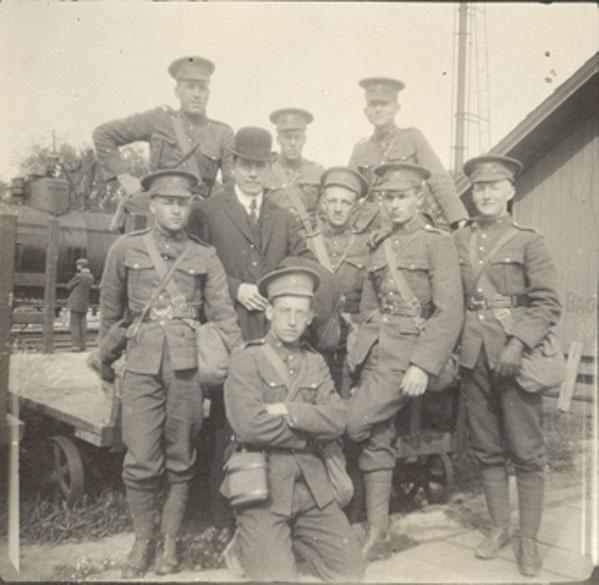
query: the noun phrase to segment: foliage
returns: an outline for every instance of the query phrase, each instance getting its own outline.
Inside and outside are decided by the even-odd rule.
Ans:
[[[81,210],[103,212],[113,212],[118,200],[117,190],[118,186],[114,181],[106,182],[92,147],[88,146],[76,148],[64,140],[52,146],[37,144],[32,145],[28,154],[21,162],[19,166],[21,175],[33,178],[38,177],[52,176],[65,178],[70,184],[73,208]],[[121,153],[126,163],[128,172],[134,176],[141,177],[149,172],[145,146],[138,143],[121,148]],[[2,195],[2,186],[0,182],[0,200]]]

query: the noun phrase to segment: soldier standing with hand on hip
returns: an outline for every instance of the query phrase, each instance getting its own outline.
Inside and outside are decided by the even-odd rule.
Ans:
[[[466,316],[461,341],[462,388],[465,394],[467,418],[471,432],[473,454],[481,466],[484,492],[493,527],[489,535],[476,549],[476,556],[483,559],[492,559],[510,542],[510,504],[506,461],[510,458],[515,468],[519,505],[520,536],[518,558],[521,574],[532,577],[542,568],[536,540],[542,517],[546,458],[542,425],[542,394],[526,392],[516,379],[521,367],[524,352],[538,346],[560,319],[561,307],[557,290],[557,272],[544,236],[534,229],[516,224],[508,213],[508,204],[515,194],[514,180],[523,167],[519,161],[507,157],[483,156],[466,161],[464,171],[472,183],[473,201],[480,215],[454,234],[460,258],[466,305]]]
[[[232,158],[229,149],[233,139],[233,131],[227,124],[207,118],[206,109],[210,93],[209,86],[211,76],[216,66],[206,58],[195,56],[186,56],[175,60],[168,66],[168,73],[176,80],[175,93],[181,108],[175,111],[165,106],[99,125],[92,134],[98,160],[103,169],[107,180],[116,179],[129,198],[121,209],[125,213],[147,213],[148,201],[146,194],[142,194],[139,180],[128,173],[125,162],[118,148],[137,141],[150,143],[150,170],[180,168],[194,174],[199,182],[193,189],[193,194],[203,198],[210,196],[219,168],[225,185],[232,183]],[[121,217],[121,223],[117,228],[122,230],[124,222]]]
[[[147,176],[140,182],[150,196],[150,209],[155,221],[151,228],[122,236],[110,247],[101,284],[101,309],[100,342],[108,335],[110,328],[126,315],[132,323],[127,332],[128,341],[124,376],[122,382],[122,437],[127,449],[123,468],[123,478],[135,533],[135,543],[123,571],[123,578],[141,577],[148,569],[153,558],[158,515],[163,539],[163,552],[156,565],[158,575],[178,571],[177,541],[183,520],[196,456],[195,439],[202,422],[203,396],[198,377],[196,326],[199,310],[202,306],[205,316],[217,326],[231,348],[241,342],[237,319],[227,288],[225,272],[214,248],[186,234],[185,230],[193,189],[197,184],[196,176],[181,170],[161,170]],[[168,284],[160,274],[155,258],[173,272]],[[165,499],[161,509],[158,500],[160,487],[165,489]]]
[[[358,465],[364,476],[368,533],[362,550],[367,560],[373,560],[384,554],[389,535],[389,502],[396,459],[395,442],[396,438],[395,415],[414,397],[422,395],[434,377],[440,377],[447,365],[462,324],[462,292],[457,251],[449,234],[426,224],[418,212],[423,198],[421,187],[429,175],[427,169],[408,163],[389,163],[376,169],[377,181],[375,189],[392,223],[390,232],[381,234],[369,256],[367,266],[368,273],[361,298],[360,324],[356,333],[356,342],[348,348],[348,358],[361,376],[349,404],[348,436],[359,448]]]

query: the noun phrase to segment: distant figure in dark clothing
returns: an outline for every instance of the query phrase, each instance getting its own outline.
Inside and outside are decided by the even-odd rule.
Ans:
[[[87,325],[86,316],[89,306],[91,289],[93,284],[93,276],[89,269],[89,261],[85,258],[81,258],[76,261],[77,273],[73,277],[66,285],[70,292],[67,302],[67,307],[70,312],[70,319],[69,323],[70,327],[72,346],[73,351],[86,351]]]

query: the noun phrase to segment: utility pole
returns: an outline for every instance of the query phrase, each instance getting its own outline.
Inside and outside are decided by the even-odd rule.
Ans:
[[[455,137],[454,168],[456,173],[460,172],[463,166],[466,147],[465,139],[466,121],[466,80],[468,21],[468,6],[466,2],[460,2],[458,10],[458,57],[457,80],[456,126]]]

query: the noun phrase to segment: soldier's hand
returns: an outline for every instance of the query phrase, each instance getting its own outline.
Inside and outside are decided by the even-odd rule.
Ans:
[[[504,377],[509,377],[517,375],[520,369],[524,350],[524,345],[522,341],[517,338],[512,337],[502,351],[496,370],[497,374]]]
[[[140,180],[128,173],[124,173],[117,176],[117,178],[122,189],[129,195],[133,195],[142,191]]]
[[[429,374],[417,366],[411,364],[408,368],[401,382],[400,387],[404,394],[413,397],[422,395],[425,391],[428,383]]]
[[[239,286],[237,294],[237,301],[248,310],[265,311],[268,302],[267,299],[258,292],[258,287],[254,284],[244,283]]]

